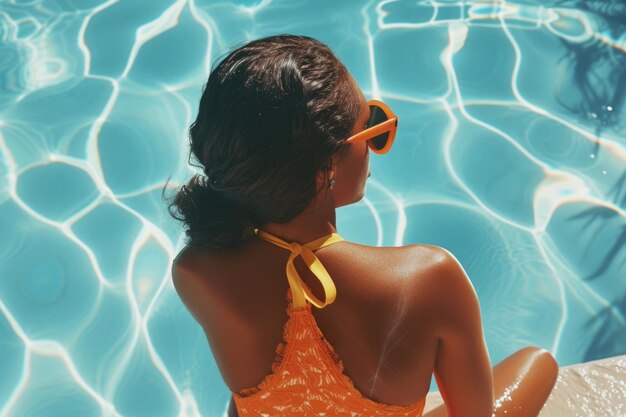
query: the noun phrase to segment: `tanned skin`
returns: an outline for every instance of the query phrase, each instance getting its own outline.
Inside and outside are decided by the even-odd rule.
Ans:
[[[433,370],[437,372],[448,402],[426,413],[424,417],[536,417],[555,384],[559,365],[547,350],[536,347],[522,348],[492,367],[485,343],[478,300],[470,279],[454,256],[444,248],[421,244],[396,247],[375,247],[342,241],[315,251],[336,285],[337,297],[334,303],[322,309],[312,308],[317,324],[344,363],[344,372],[363,395],[377,402],[398,405],[414,404],[428,393]],[[290,252],[256,237],[237,248],[221,254],[186,247],[177,255],[172,267],[173,281],[178,294],[204,331],[226,385],[233,392],[257,385],[270,373],[277,343],[282,340],[288,284],[284,267]],[[292,221],[284,224],[264,224],[263,229],[287,241],[307,243],[331,232],[327,223],[335,224],[335,208],[361,201],[369,174],[369,151],[365,142],[353,144],[345,159],[334,158],[327,175],[337,181],[333,189],[323,185],[323,171],[317,177],[321,191],[309,207]],[[297,257],[295,264],[301,277],[319,299],[323,299],[323,287]],[[361,100],[361,111],[352,133],[360,133],[369,117],[369,109],[363,92],[352,78]],[[227,416],[238,416],[232,397]]]

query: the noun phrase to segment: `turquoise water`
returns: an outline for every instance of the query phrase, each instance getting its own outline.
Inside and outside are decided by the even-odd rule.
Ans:
[[[251,39],[284,32],[313,36],[328,44],[351,71],[368,98],[384,99],[399,116],[399,128],[392,152],[371,158],[371,175],[364,200],[338,210],[338,230],[345,239],[371,245],[431,244],[445,247],[457,257],[471,278],[480,299],[486,340],[493,364],[527,344],[548,348],[562,366],[626,353],[626,132],[623,95],[626,85],[626,8],[618,2],[442,2],[272,1],[0,1],[0,231],[0,416],[222,416],[229,397],[203,332],[179,300],[170,281],[169,263],[183,246],[182,226],[169,217],[160,191],[168,176],[179,186],[196,170],[187,164],[187,128],[196,115],[198,101],[212,63],[232,47]]]

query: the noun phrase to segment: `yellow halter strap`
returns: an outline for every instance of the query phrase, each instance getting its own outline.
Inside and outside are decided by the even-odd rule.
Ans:
[[[336,242],[344,240],[336,231],[333,225],[329,222],[333,232],[330,234],[317,239],[303,245],[296,242],[290,243],[263,230],[259,229],[254,230],[258,236],[279,246],[292,251],[286,265],[286,272],[291,290],[294,306],[297,308],[302,308],[306,306],[305,298],[318,308],[322,308],[333,303],[336,297],[336,288],[330,276],[322,264],[313,251],[329,245]],[[311,290],[301,278],[296,269],[293,263],[296,256],[301,256],[304,262],[322,284],[325,295],[324,303],[314,296]]]

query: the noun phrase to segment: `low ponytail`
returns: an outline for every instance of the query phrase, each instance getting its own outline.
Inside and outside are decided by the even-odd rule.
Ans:
[[[220,248],[228,248],[237,246],[254,235],[255,224],[250,213],[225,197],[223,193],[212,188],[209,184],[206,176],[194,175],[187,184],[182,186],[168,206],[168,210],[171,216],[185,224],[185,232],[189,246]]]

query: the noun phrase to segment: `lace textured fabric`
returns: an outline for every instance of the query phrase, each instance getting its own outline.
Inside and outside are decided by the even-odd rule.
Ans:
[[[285,268],[290,287],[287,293],[287,308],[288,318],[283,327],[283,341],[278,343],[271,372],[256,386],[233,392],[233,397],[239,416],[270,417],[316,416],[335,417],[363,417],[374,416],[419,417],[423,413],[426,397],[413,404],[403,406],[376,402],[364,396],[358,391],[349,377],[343,373],[344,368],[342,362],[319,328],[311,311],[312,304],[321,309],[335,301],[336,289],[331,278],[313,251],[320,248],[343,240],[329,221],[332,233],[305,244],[290,243],[260,229],[255,232],[260,237],[292,252]],[[297,256],[301,256],[304,262],[318,279],[324,288],[325,298],[323,302],[315,297],[300,277],[292,262]]]
[[[283,342],[279,342],[276,349],[276,357],[272,367],[272,372],[257,386],[244,389],[233,395],[239,416],[263,416],[290,417],[295,416],[358,417],[373,416],[418,417],[422,415],[426,397],[416,403],[404,406],[380,403],[363,396],[354,386],[350,378],[343,373],[343,364],[328,341],[322,334],[311,312],[311,304],[307,303],[306,308],[296,309],[291,302],[287,310],[289,318],[284,326]]]

